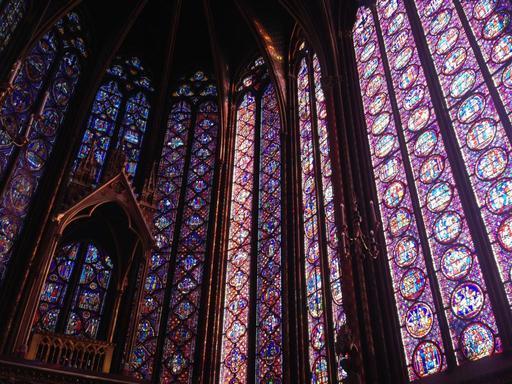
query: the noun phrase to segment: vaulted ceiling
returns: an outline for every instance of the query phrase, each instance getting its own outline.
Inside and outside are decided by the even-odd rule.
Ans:
[[[164,74],[168,70],[177,75],[190,72],[197,68],[219,75],[227,83],[235,77],[240,68],[257,55],[265,55],[278,75],[285,72],[290,39],[297,24],[315,44],[320,44],[327,41],[332,34],[352,23],[354,16],[357,0],[153,0],[54,0],[46,4],[34,5],[41,8],[34,13],[41,17],[40,29],[34,36],[34,40],[63,14],[71,9],[78,9],[83,16],[93,53],[101,51],[106,46],[120,54],[139,56],[156,83],[165,81]],[[335,25],[328,20],[335,20]]]

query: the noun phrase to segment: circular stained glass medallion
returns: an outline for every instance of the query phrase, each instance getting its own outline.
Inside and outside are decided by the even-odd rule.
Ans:
[[[316,268],[312,268],[308,273],[308,277],[306,283],[306,287],[307,285],[308,292],[314,292],[317,290],[322,288],[321,275],[318,269]],[[317,259],[319,257],[314,257],[310,258],[308,258],[309,263],[314,263]]]
[[[411,221],[412,217],[410,211],[405,208],[400,208],[393,214],[389,220],[389,230],[392,236],[395,237],[399,236],[405,232],[409,228]]]
[[[433,18],[430,25],[430,29],[429,33],[433,35],[436,35],[445,30],[449,23],[450,23],[452,15],[451,10],[447,9],[436,14]]]
[[[386,183],[391,181],[395,178],[399,171],[399,164],[398,160],[394,157],[385,161],[379,171],[379,177],[381,181]]]
[[[374,121],[371,128],[372,134],[377,136],[384,132],[388,126],[391,120],[391,116],[388,112],[384,112],[378,116]]]
[[[442,66],[442,73],[446,75],[452,75],[456,72],[461,68],[465,61],[467,56],[467,52],[465,48],[459,47],[448,54],[445,59]]]
[[[387,95],[384,93],[378,93],[372,101],[369,106],[369,113],[372,115],[376,115],[381,112],[384,107],[387,100]]]
[[[25,71],[29,80],[35,82],[42,80],[45,73],[46,66],[43,58],[39,55],[31,55],[26,58],[25,65]]]
[[[389,208],[394,208],[398,206],[402,201],[405,194],[405,188],[403,182],[396,181],[389,185],[384,194],[384,204]]]
[[[452,293],[451,300],[451,309],[456,316],[463,319],[470,319],[478,315],[484,304],[484,295],[479,285],[472,282],[466,282],[457,286]]]
[[[341,305],[343,304],[343,295],[341,279],[339,279],[331,283],[332,299],[336,304]],[[276,275],[277,275],[281,272],[277,270]]]
[[[315,383],[327,383],[328,381],[328,374],[327,361],[324,357],[320,357],[315,361],[314,366],[312,372],[312,379],[311,381]]]
[[[382,136],[381,136],[378,140],[375,145],[375,156],[378,158],[383,158],[387,156],[394,148],[395,146],[396,140],[395,136],[387,134]]]
[[[476,120],[480,115],[484,109],[486,104],[485,100],[483,96],[479,94],[474,94],[476,95],[471,96],[462,102],[458,109],[457,114],[458,120],[462,123],[470,123]]]
[[[424,87],[419,85],[409,90],[405,96],[403,104],[404,104],[404,108],[409,111],[414,109],[420,104],[424,97],[425,93],[425,89]]]
[[[373,42],[369,42],[362,51],[360,55],[360,60],[363,62],[365,62],[370,59],[374,52],[375,52],[376,46],[375,42],[371,41]]]
[[[413,237],[408,236],[403,238],[397,242],[393,251],[394,260],[398,266],[403,268],[412,265],[416,259],[418,254],[418,243]]]
[[[491,180],[496,178],[502,174],[506,168],[508,161],[508,157],[506,151],[501,148],[491,148],[482,154],[478,159],[476,165],[476,174],[479,179],[484,180]]]
[[[324,338],[325,332],[322,323],[318,323],[313,329],[310,336],[311,344],[314,348],[318,350],[324,347]]]
[[[449,211],[442,214],[435,220],[434,225],[434,235],[437,241],[443,244],[451,243],[457,239],[461,233],[463,224],[462,220],[459,214],[453,211]]]
[[[498,239],[501,245],[504,249],[508,251],[512,251],[512,216],[510,216],[504,220],[500,225],[498,229]]]
[[[59,106],[65,106],[68,102],[71,96],[72,90],[68,81],[64,78],[60,78],[55,80],[52,90],[52,94],[55,101]]]
[[[429,155],[435,147],[437,143],[437,134],[432,130],[428,130],[417,137],[414,148],[414,153],[419,157],[425,157]]]
[[[390,0],[388,4],[385,8],[384,10],[384,14],[385,18],[389,18],[390,17],[394,14],[398,7],[398,0]]]
[[[392,42],[391,43],[390,49],[392,53],[396,53],[402,49],[405,45],[407,41],[408,37],[408,34],[406,30],[402,31],[394,37]]]
[[[424,128],[427,124],[429,120],[430,116],[430,112],[428,107],[420,107],[413,112],[410,116],[408,120],[407,126],[410,131],[416,132]]]
[[[508,13],[503,12],[499,12],[491,16],[487,21],[482,31],[482,36],[484,39],[491,40],[497,37],[504,32],[510,23],[510,17]]]
[[[18,232],[18,225],[12,218],[7,216],[0,217],[0,255],[6,254],[12,247],[15,238]]]
[[[476,80],[476,73],[472,70],[467,70],[458,74],[454,77],[450,86],[450,93],[453,98],[459,98],[467,94],[467,92],[471,90]]]
[[[34,184],[33,180],[24,174],[18,174],[13,180],[10,188],[8,193],[10,198],[11,203],[14,209],[18,211],[23,211],[27,207],[30,202],[32,195]]]
[[[498,39],[494,45],[492,51],[491,57],[494,62],[499,63],[503,63],[509,60],[512,56],[512,35],[505,35]]]
[[[440,9],[444,2],[444,0],[431,0],[425,8],[424,7],[423,13],[426,17],[430,17],[431,16]]]
[[[417,346],[413,354],[413,368],[415,373],[420,377],[424,377],[440,372],[442,367],[442,355],[438,345],[431,341],[421,341]]]
[[[427,202],[427,208],[432,212],[436,213],[441,212],[448,207],[452,199],[452,187],[448,183],[444,182],[439,182],[431,187],[427,194],[426,198]]]
[[[308,303],[309,313],[310,313],[312,317],[317,318],[321,316],[323,312],[322,297],[317,293],[312,295],[312,296],[308,298]]]
[[[375,59],[370,60],[365,66],[363,73],[363,77],[366,79],[370,78],[375,72],[378,66],[378,59],[374,58]]]
[[[425,274],[421,269],[417,268],[409,268],[403,275],[400,282],[400,292],[403,298],[407,300],[415,300],[420,297],[424,290],[426,286],[426,278]]]
[[[404,68],[409,62],[412,57],[413,53],[413,49],[410,47],[406,47],[400,51],[397,56],[394,62],[394,66],[395,70],[400,70]]]
[[[465,246],[461,245],[457,245],[446,250],[442,257],[441,262],[441,269],[444,276],[451,280],[458,280],[466,276],[469,272],[471,268],[473,260],[471,251]]]
[[[30,169],[35,171],[41,169],[45,162],[47,157],[47,148],[44,140],[39,139],[30,142],[27,146],[25,153],[25,159]]]
[[[511,64],[506,67],[502,74],[502,81],[504,85],[508,88],[512,88],[512,64]]]
[[[437,54],[443,55],[449,52],[453,47],[457,41],[459,36],[459,31],[456,27],[451,27],[441,34],[437,42],[436,46],[436,50]]]
[[[374,97],[380,90],[382,87],[384,83],[384,79],[382,75],[378,74],[375,74],[369,81],[366,88],[366,96],[370,98]]]
[[[175,375],[179,374],[187,365],[187,361],[183,354],[179,352],[178,352],[171,354],[170,358],[167,363],[167,367],[171,370],[172,374]]]
[[[431,308],[428,304],[422,302],[418,302],[411,306],[407,312],[405,318],[406,329],[412,337],[417,338],[423,338],[429,333],[433,326],[434,318]]]
[[[492,355],[494,353],[495,345],[495,339],[492,330],[485,324],[478,322],[469,324],[461,333],[460,342],[464,356],[469,360],[478,360],[484,357]]]
[[[65,56],[63,60],[66,77],[67,76],[72,78],[78,76],[80,72],[80,65],[77,56],[69,54]]]
[[[496,214],[501,214],[511,209],[512,207],[512,179],[506,179],[504,180],[500,180],[493,185],[488,191],[486,197],[486,202],[488,207],[490,211]]]
[[[496,122],[491,119],[484,119],[474,123],[467,133],[466,140],[467,145],[471,150],[475,151],[479,151],[485,148],[491,144],[495,136],[496,132]]]
[[[474,6],[474,8],[473,13],[475,18],[479,20],[482,20],[489,16],[491,13],[495,8],[498,2],[498,0],[478,0]]]
[[[369,24],[370,25],[366,25],[362,32],[358,35],[359,37],[358,42],[359,46],[364,46],[370,39],[373,33],[373,26]]]
[[[20,88],[16,85],[13,90],[10,97],[10,102],[15,112],[20,113],[26,111],[32,104],[33,99],[30,93],[24,87]]]
[[[400,77],[399,88],[403,89],[407,89],[411,87],[417,79],[419,72],[418,66],[414,65],[409,65],[402,73]]]
[[[434,155],[427,158],[422,164],[420,168],[420,174],[419,172],[420,181],[425,184],[429,184],[435,181],[442,173],[444,169],[444,159],[439,155]]]
[[[403,13],[397,13],[393,18],[389,24],[388,29],[388,34],[391,35],[395,34],[397,32],[402,28],[404,24],[405,16]]]

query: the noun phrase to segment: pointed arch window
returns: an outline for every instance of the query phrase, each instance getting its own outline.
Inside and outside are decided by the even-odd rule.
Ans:
[[[510,117],[510,104],[506,73],[512,59],[509,24],[512,8],[509,2],[484,0],[469,2],[457,0],[413,1],[379,0],[374,8],[360,8],[354,32],[354,45],[376,189],[384,225],[390,273],[395,289],[395,300],[410,381],[501,352],[509,343],[501,324],[509,324],[510,311],[500,309],[511,305],[511,247],[509,247],[511,194],[508,185],[512,169],[510,161],[512,131]],[[405,286],[415,274],[416,285]],[[430,277],[418,273],[424,267]]]
[[[193,383],[193,364],[196,347],[203,342],[198,337],[203,288],[209,257],[208,251],[212,228],[210,221],[213,187],[218,170],[216,165],[219,122],[216,85],[212,79],[202,71],[197,71],[191,76],[181,78],[171,96],[170,110],[157,177],[158,199],[158,209],[153,221],[158,250],[153,253],[145,280],[143,296],[137,321],[136,340],[131,350],[129,366],[136,377],[147,379],[157,376],[162,383]]]
[[[33,327],[38,331],[59,332],[70,335],[95,339],[98,335],[112,276],[114,266],[108,254],[93,242],[86,241],[84,242],[72,242],[61,246],[52,260],[48,276],[42,291]]]
[[[3,187],[0,198],[0,284],[3,279],[17,239],[21,232],[39,183],[43,175],[68,109],[69,102],[74,93],[87,52],[81,31],[79,16],[75,13],[70,13],[56,23],[54,27],[30,49],[26,57],[16,65],[11,74],[12,89],[0,106],[0,122],[2,126],[0,133],[0,183]]]
[[[336,222],[333,195],[332,166],[328,134],[327,106],[322,85],[322,73],[319,60],[315,53],[310,50],[306,43],[301,42],[296,58],[297,72],[298,141],[301,176],[301,192],[303,236],[303,249],[307,320],[309,338],[308,343],[309,367],[312,383],[328,383],[331,375],[341,381],[346,375],[337,361],[333,358],[334,354],[333,347],[336,335],[345,323],[345,313],[343,307],[341,265],[339,246],[339,236]]]
[[[142,149],[143,141],[148,122],[150,107],[150,99],[154,90],[139,59],[135,57],[124,60],[118,57],[108,70],[104,82],[100,87],[95,97],[89,119],[75,163],[75,170],[80,159],[85,159],[92,149],[97,167],[96,172],[96,183],[100,181],[105,163],[113,148],[120,148],[127,157],[126,172],[133,177],[135,176]]]
[[[5,1],[0,1],[0,53],[5,49],[11,40],[12,36],[23,17],[26,11],[27,5],[27,0],[7,0]]]
[[[220,383],[227,383],[235,381],[245,382],[253,368],[257,382],[280,382],[283,375],[283,353],[282,250],[282,214],[281,123],[277,95],[273,85],[270,81],[267,67],[262,58],[258,58],[246,71],[237,88],[239,101],[236,117],[236,131],[229,234],[225,288]],[[250,334],[256,334],[255,340],[251,340]],[[254,355],[254,361],[249,360]]]

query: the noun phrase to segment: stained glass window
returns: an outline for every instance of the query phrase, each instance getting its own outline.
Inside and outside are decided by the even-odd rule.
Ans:
[[[6,98],[0,108],[0,118],[3,128],[0,134],[0,184],[4,185],[0,199],[0,282],[3,280],[7,266],[13,252],[13,247],[23,227],[24,220],[29,211],[33,197],[45,170],[46,162],[51,155],[58,134],[79,78],[82,62],[87,55],[84,43],[80,35],[79,19],[75,13],[71,13],[56,23],[55,27],[32,47],[26,57],[12,75],[13,90]]]
[[[112,148],[121,148],[127,157],[126,172],[134,178],[142,147],[150,110],[149,100],[153,90],[150,81],[146,75],[139,59],[134,57],[124,60],[118,57],[108,70],[106,75],[106,79],[97,92],[75,165],[75,170],[79,160],[86,158],[92,148],[97,167],[96,174],[96,182],[100,181],[104,165]]]
[[[255,349],[255,368],[256,382],[281,382],[283,373],[282,313],[283,309],[282,297],[281,224],[281,125],[277,97],[274,87],[268,80],[268,74],[264,60],[257,59],[242,78],[238,88],[240,100],[236,117],[236,132],[229,235],[225,289],[220,383],[245,382],[248,378],[248,359],[250,347]],[[250,285],[256,275],[256,297],[252,297]],[[248,317],[255,305],[255,329],[250,325],[253,321]],[[250,345],[249,333],[256,333],[256,345]]]
[[[509,1],[493,0],[464,1],[456,0],[417,1],[379,0],[374,8],[360,8],[354,32],[354,45],[376,189],[384,225],[390,273],[393,284],[405,358],[411,381],[443,370],[448,366],[479,359],[502,351],[501,339],[487,284],[493,280],[493,271],[480,267],[484,262],[496,270],[504,285],[494,287],[494,292],[501,290],[512,304],[511,271],[512,247],[508,247],[511,192],[508,183],[512,170],[510,163],[510,104],[506,72],[512,58],[510,22],[512,7]],[[469,208],[475,211],[480,218],[465,214]],[[432,270],[430,278],[418,272],[422,270]],[[441,298],[436,307],[436,294]]]
[[[41,294],[34,325],[35,329],[53,332],[59,332],[71,335],[89,338],[97,338],[106,298],[112,275],[113,267],[112,261],[108,255],[92,242],[66,244],[59,249],[52,260],[47,278]]]
[[[153,252],[145,282],[143,296],[138,320],[136,340],[131,352],[129,367],[136,377],[148,379],[153,375],[155,365],[159,365],[159,378],[161,383],[192,383],[194,354],[196,343],[201,343],[197,336],[203,288],[203,280],[208,258],[208,237],[211,230],[209,220],[213,185],[216,172],[217,141],[219,125],[216,85],[203,71],[197,71],[192,76],[180,79],[171,96],[171,104],[158,175],[158,209],[153,221],[153,229],[157,243],[157,251]],[[158,335],[164,343],[163,354],[157,356]],[[168,318],[161,317],[164,306],[169,306]],[[169,270],[172,262],[175,267],[171,274]],[[168,297],[168,302],[163,300]]]
[[[304,229],[303,241],[304,267],[306,286],[306,303],[309,339],[308,344],[309,366],[312,383],[329,383],[329,371],[336,372],[337,380],[341,382],[346,375],[339,363],[337,367],[329,367],[328,350],[334,343],[335,337],[345,322],[345,314],[343,310],[341,264],[339,249],[339,237],[336,223],[333,196],[332,171],[328,134],[327,107],[321,82],[322,78],[320,63],[317,57],[304,43],[297,58],[298,69],[297,82],[298,124],[299,155],[301,171],[302,224]],[[331,333],[327,331],[327,324],[331,320],[334,327]],[[327,303],[326,291],[330,291],[331,302]],[[324,254],[328,263],[322,262]],[[327,276],[326,280],[321,276]]]
[[[4,50],[9,43],[13,34],[21,20],[22,19],[27,7],[26,0],[9,0],[5,1],[0,1],[0,53]]]

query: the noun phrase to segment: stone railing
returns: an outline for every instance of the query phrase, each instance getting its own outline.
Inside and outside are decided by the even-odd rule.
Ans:
[[[114,345],[103,341],[93,340],[73,337],[73,336],[49,333],[39,333],[37,332],[33,334],[26,358],[28,360],[36,360],[51,366],[79,369],[87,371],[108,373],[110,369]]]

